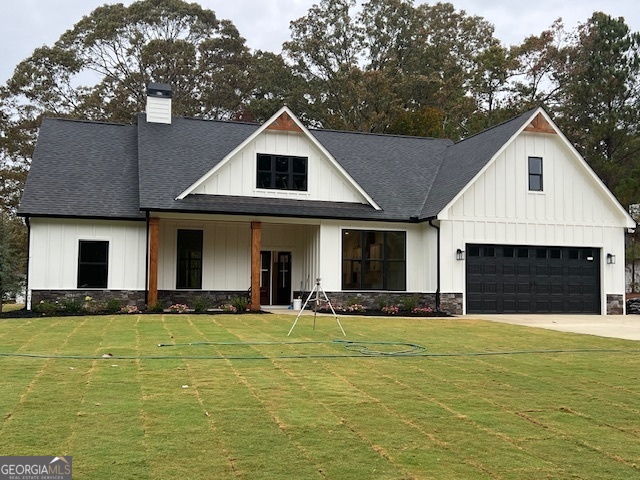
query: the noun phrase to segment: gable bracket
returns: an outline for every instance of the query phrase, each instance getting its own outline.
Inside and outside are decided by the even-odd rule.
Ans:
[[[287,131],[298,132],[302,132],[302,130],[295,122],[287,112],[285,111],[272,122],[267,128],[267,130]]]
[[[539,112],[528,126],[524,128],[524,131],[531,132],[539,133],[558,134],[555,130],[544,117],[540,112]]]

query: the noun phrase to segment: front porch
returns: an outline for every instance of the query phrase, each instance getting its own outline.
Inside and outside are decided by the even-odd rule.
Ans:
[[[311,289],[317,275],[318,265],[319,225],[313,223],[301,224],[285,220],[271,221],[240,221],[234,218],[207,219],[195,218],[190,219],[173,217],[154,217],[149,219],[148,282],[147,303],[150,307],[157,304],[164,307],[174,303],[206,302],[213,306],[249,295],[250,310],[257,311],[263,306],[290,305],[296,291]]]

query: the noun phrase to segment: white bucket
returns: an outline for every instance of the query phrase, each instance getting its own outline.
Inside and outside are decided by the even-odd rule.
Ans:
[[[302,300],[299,298],[295,298],[297,299],[293,299],[293,310],[301,310],[302,306]]]

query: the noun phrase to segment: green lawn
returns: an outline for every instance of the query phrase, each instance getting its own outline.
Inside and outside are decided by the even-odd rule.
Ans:
[[[0,321],[0,352],[97,357],[85,359],[0,356],[0,454],[5,455],[73,455],[74,479],[428,479],[640,479],[640,343],[469,320],[340,318],[349,340],[409,343],[425,346],[427,356],[366,356],[331,340],[342,337],[334,319],[320,316],[313,331],[311,317],[302,317],[290,337],[285,337],[295,317],[284,315],[136,315],[122,316],[49,318]],[[365,345],[384,353],[408,349],[405,345]],[[160,347],[158,343],[219,343]],[[493,355],[469,355],[477,352],[531,352]],[[109,352],[113,358],[97,358]]]

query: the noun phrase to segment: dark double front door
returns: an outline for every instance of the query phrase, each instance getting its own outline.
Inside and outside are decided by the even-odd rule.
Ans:
[[[261,271],[260,294],[260,303],[263,305],[289,305],[291,302],[291,252],[283,252],[261,251]]]
[[[536,247],[530,246],[469,244],[466,248],[466,297],[467,313],[588,313],[599,314],[601,309],[600,292],[600,250],[595,248],[555,247]]]

